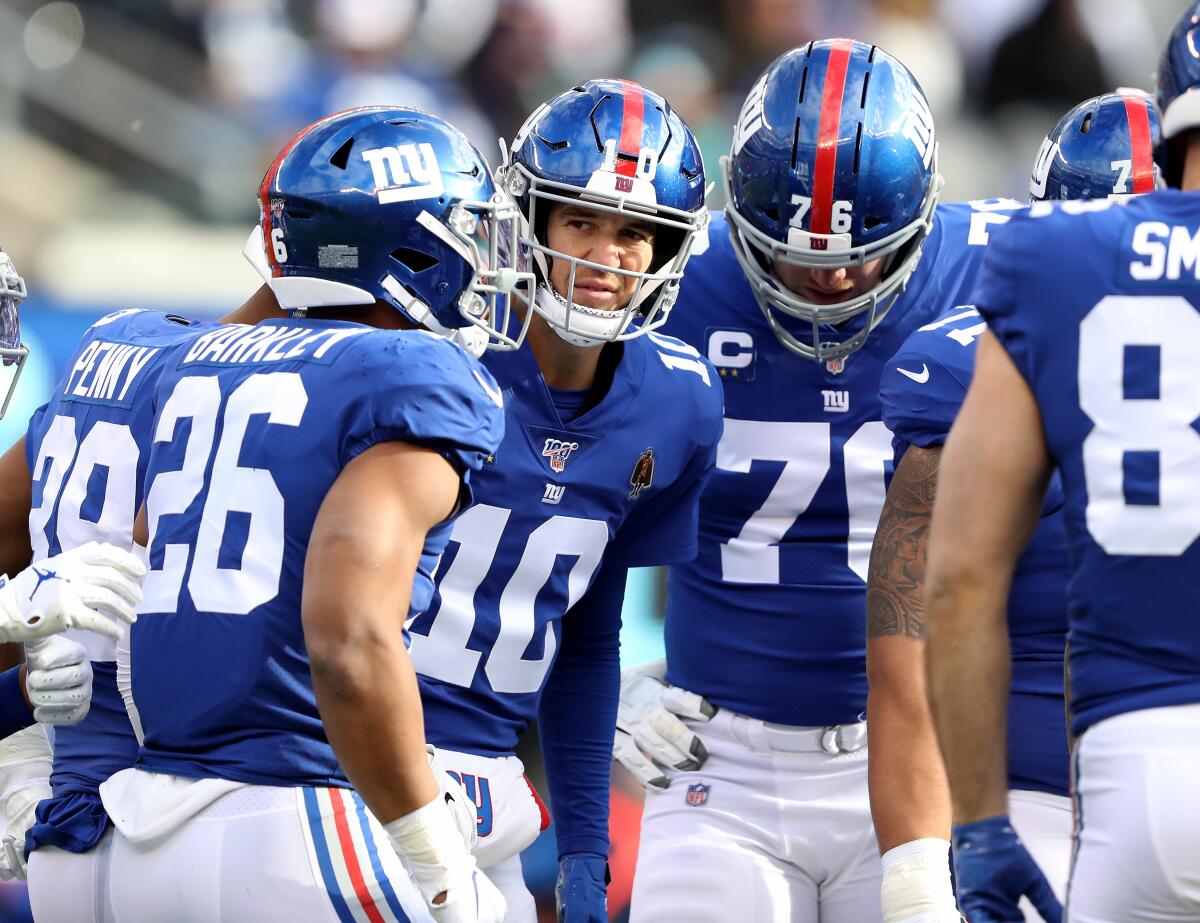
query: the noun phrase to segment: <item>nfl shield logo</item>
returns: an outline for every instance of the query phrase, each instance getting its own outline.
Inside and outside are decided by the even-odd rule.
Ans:
[[[704,783],[696,783],[688,786],[686,797],[686,804],[693,806],[703,806],[707,801],[709,790],[709,785]]]
[[[562,473],[571,454],[580,447],[578,443],[551,438],[547,438],[541,454],[548,459],[552,471],[556,473]]]

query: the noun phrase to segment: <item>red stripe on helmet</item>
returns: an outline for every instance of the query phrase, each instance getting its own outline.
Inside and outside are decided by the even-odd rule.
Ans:
[[[281,269],[275,256],[271,238],[271,218],[270,197],[271,187],[275,184],[281,167],[287,156],[305,135],[314,129],[334,119],[352,112],[389,108],[378,106],[364,106],[342,110],[314,122],[303,129],[290,139],[275,157],[263,178],[258,194],[262,215],[261,220],[264,248],[268,262],[272,269],[272,275],[278,277],[281,273]]]
[[[640,155],[644,125],[644,91],[640,85],[632,81],[622,79],[620,82],[624,90],[621,135],[617,151],[634,156],[633,161],[618,158],[615,171],[620,175],[631,177],[635,175],[637,167],[636,159]]]
[[[834,196],[834,176],[843,97],[850,54],[854,43],[848,39],[839,39],[831,43],[824,85],[819,121],[817,145],[813,177],[810,228],[811,233],[829,234]]]
[[[1138,194],[1152,191],[1154,187],[1154,170],[1149,111],[1149,101],[1142,96],[1127,95],[1123,97],[1128,121],[1131,141],[1132,177],[1132,192]]]

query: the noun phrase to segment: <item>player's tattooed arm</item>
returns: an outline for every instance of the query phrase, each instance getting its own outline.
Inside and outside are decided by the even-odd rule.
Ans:
[[[888,491],[871,552],[867,593],[867,638],[895,635],[921,640],[924,635],[924,583],[927,545],[941,452],[941,446],[925,448],[910,445],[898,465]]]

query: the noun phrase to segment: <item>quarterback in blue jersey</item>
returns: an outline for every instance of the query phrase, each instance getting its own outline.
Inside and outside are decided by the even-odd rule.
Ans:
[[[871,805],[884,862],[883,900],[885,921],[904,920],[924,907],[930,922],[959,920],[949,876],[950,796],[925,696],[923,615],[926,550],[941,451],[971,379],[976,345],[986,326],[973,306],[959,306],[912,334],[883,370],[880,393],[885,423],[894,434],[896,468],[873,545],[868,590],[868,721],[871,750]],[[1017,566],[1009,599],[1009,629],[1012,646],[1012,691],[1009,704],[1009,813],[1014,825],[1050,883],[1041,893],[1064,899],[1071,855],[1073,821],[1069,793],[1068,749],[1063,716],[1063,658],[1066,635],[1068,563],[1061,485],[1057,476],[1051,482],[1038,526]],[[1159,119],[1153,103],[1144,93],[1129,90],[1089,99],[1064,114],[1043,143],[1033,166],[1030,189],[1032,199],[1101,199],[1150,191],[1157,185],[1152,148],[1159,138]],[[960,894],[959,906],[973,918],[975,895]],[[1026,919],[1040,919],[1029,904]]]
[[[537,911],[521,876],[519,853],[547,822],[513,752],[523,730],[538,720],[561,863],[557,891],[560,919],[581,923],[608,921],[605,905],[611,751],[618,697],[620,614],[627,568],[685,560],[694,555],[698,496],[712,463],[721,428],[721,389],[714,370],[693,348],[656,332],[668,316],[694,236],[707,219],[702,161],[692,133],[662,97],[628,80],[590,80],[538,107],[510,145],[500,177],[521,203],[529,231],[521,243],[539,277],[525,349],[486,356],[485,361],[505,392],[506,438],[473,481],[476,503],[457,520],[439,570],[433,604],[411,624],[413,660],[420,676],[426,731],[440,765],[460,780],[478,804],[479,862],[508,897],[510,923],[532,923]]]
[[[881,420],[877,388],[881,368],[909,332],[964,298],[992,224],[1004,221],[1014,201],[936,206],[939,185],[932,120],[920,87],[902,64],[878,48],[846,39],[812,43],[784,54],[757,81],[744,103],[725,170],[730,203],[709,228],[709,247],[692,259],[667,330],[709,357],[722,375],[726,420],[715,469],[701,501],[698,557],[669,572],[665,664],[629,673],[624,684],[616,757],[649,786],[632,907],[633,921],[754,919],[845,922],[878,919],[880,868],[867,800],[863,615],[869,549],[891,469],[891,436]]]
[[[498,445],[503,425],[500,390],[483,366],[445,335],[469,326],[489,335],[517,273],[496,258],[515,249],[516,208],[496,188],[486,163],[460,132],[427,113],[395,107],[363,107],[334,115],[303,130],[278,154],[262,183],[259,267],[274,302],[293,316],[209,330],[173,352],[156,388],[153,438],[145,478],[149,571],[143,611],[163,614],[158,630],[131,633],[132,700],[145,735],[135,767],[115,774],[100,789],[113,826],[108,898],[116,919],[228,919],[500,921],[505,906],[469,854],[475,826],[460,789],[442,784],[429,767],[416,684],[406,650],[404,620],[428,604],[434,569],[454,514],[470,502],[469,476]]]
[[[980,339],[972,384],[944,451],[929,547],[927,599],[929,693],[952,793],[956,866],[960,891],[984,896],[970,918],[985,923],[1020,918],[1015,903],[1037,869],[1007,816],[1004,726],[1009,673],[1005,610],[1013,568],[1036,524],[1053,471],[1059,471],[1071,568],[1068,604],[1071,732],[1078,737],[1074,769],[1077,828],[1066,919],[1077,922],[1195,919],[1200,915],[1200,886],[1195,859],[1200,842],[1195,765],[1200,752],[1200,625],[1195,621],[1200,528],[1194,480],[1200,457],[1196,374],[1200,335],[1196,242],[1200,237],[1200,205],[1195,194],[1164,190],[1128,201],[1037,203],[996,235],[973,298],[989,329]],[[1200,79],[1194,32],[1200,5],[1192,3],[1176,27],[1159,69],[1158,96],[1163,116],[1165,175],[1188,190],[1200,187]]]

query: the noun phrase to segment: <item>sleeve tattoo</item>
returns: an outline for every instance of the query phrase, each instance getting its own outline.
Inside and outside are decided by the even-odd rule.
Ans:
[[[935,496],[941,446],[926,448],[909,446],[897,467],[887,494],[871,552],[867,596],[867,637],[896,635],[922,640],[924,633],[924,584],[928,536]]]

